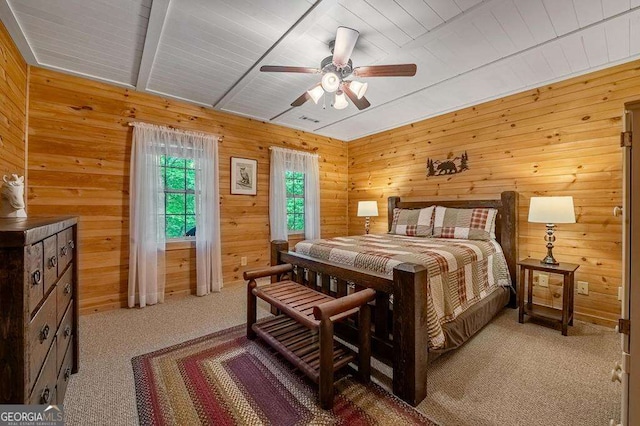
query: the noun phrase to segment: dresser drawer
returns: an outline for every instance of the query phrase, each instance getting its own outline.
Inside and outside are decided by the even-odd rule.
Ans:
[[[58,323],[61,321],[62,317],[65,313],[68,305],[73,296],[73,265],[70,266],[59,281],[56,288],[57,306],[57,317]]]
[[[56,384],[57,380],[56,357],[55,344],[54,346],[45,359],[44,365],[41,372],[31,393],[29,400],[29,404],[56,404]]]
[[[57,358],[59,364],[61,362],[67,349],[68,345],[72,338],[74,333],[73,326],[73,302],[68,307],[67,311],[64,315],[61,323],[56,334],[57,346]]]
[[[28,287],[29,299],[29,313],[32,313],[41,301],[44,294],[43,285],[44,280],[43,267],[43,243],[39,242],[30,246],[25,247],[25,264],[27,276],[25,280]]]
[[[73,228],[69,228],[62,231],[57,234],[58,258],[58,271],[63,271],[73,258],[73,250],[75,243],[73,240]]]
[[[71,374],[73,362],[73,351],[72,349],[73,345],[69,345],[66,352],[63,356],[64,361],[62,363],[61,368],[58,374],[57,381],[57,390],[56,394],[57,398],[57,403],[62,405],[66,392],[67,386],[69,382]]]
[[[55,234],[43,241],[44,249],[44,292],[45,294],[52,285],[56,282],[58,275],[58,261],[57,238]]]
[[[33,386],[49,349],[55,337],[57,328],[56,305],[56,296],[55,292],[51,292],[28,326],[27,342],[29,349],[29,361],[28,365],[29,377],[29,387]],[[55,365],[56,351],[52,351],[53,362]]]

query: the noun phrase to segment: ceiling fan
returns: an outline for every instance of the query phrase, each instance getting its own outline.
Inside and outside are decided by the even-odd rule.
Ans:
[[[335,40],[328,44],[333,55],[323,59],[319,68],[288,66],[278,66],[264,65],[259,70],[263,72],[276,72],[322,74],[321,82],[316,84],[290,104],[294,107],[300,106],[310,99],[317,104],[325,93],[335,93],[333,105],[334,109],[345,109],[348,105],[347,96],[358,109],[362,110],[370,106],[369,102],[364,96],[369,84],[354,80],[347,80],[350,76],[361,77],[410,77],[416,74],[417,68],[415,64],[380,65],[366,66],[353,68],[352,62],[350,58],[359,35],[358,31],[345,27],[338,27]]]

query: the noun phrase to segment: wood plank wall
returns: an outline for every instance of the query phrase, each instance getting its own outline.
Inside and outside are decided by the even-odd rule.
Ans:
[[[498,197],[502,190],[515,190],[520,192],[519,231],[520,257],[542,258],[545,250],[544,225],[527,223],[529,197],[539,195],[572,195],[575,203],[578,224],[558,225],[555,255],[561,261],[578,263],[577,279],[589,282],[589,296],[575,295],[577,318],[612,325],[620,313],[620,303],[617,299],[618,288],[621,284],[621,219],[612,216],[613,207],[622,203],[622,154],[619,144],[624,103],[640,99],[640,62],[636,61],[500,99],[349,142],[349,234],[363,233],[363,219],[356,216],[358,200],[378,200],[380,216],[373,219],[372,232],[386,232],[386,197],[396,195],[403,197],[433,199],[456,197],[465,199]],[[468,152],[470,170],[458,175],[426,177],[426,158],[443,159],[459,155]],[[538,302],[561,307],[559,286],[555,280],[549,288],[534,287]]]
[[[81,311],[85,313],[124,306],[126,301],[128,272],[129,165],[132,129],[126,124],[131,121],[141,121],[212,133],[224,137],[220,145],[220,178],[223,266],[225,284],[242,280],[241,272],[244,268],[269,265],[268,193],[269,159],[269,146],[274,145],[316,152],[320,155],[322,236],[346,235],[347,229],[347,148],[344,142],[191,105],[38,68],[31,68],[29,107],[29,214],[79,214],[80,254]],[[167,264],[167,296],[195,292],[195,252],[188,244],[175,244],[168,247]],[[258,159],[258,196],[229,195],[230,156]],[[248,256],[248,267],[240,267],[242,256]]]
[[[0,103],[2,107],[0,111],[0,179],[3,175],[15,173],[21,175],[25,175],[25,164],[26,154],[25,141],[27,94],[27,65],[13,42],[4,25],[0,21]]]

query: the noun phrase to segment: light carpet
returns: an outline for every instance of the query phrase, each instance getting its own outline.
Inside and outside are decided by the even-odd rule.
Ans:
[[[429,368],[428,397],[417,407],[421,412],[443,425],[605,425],[611,417],[617,418],[620,405],[620,384],[610,382],[609,372],[618,357],[619,338],[613,330],[577,321],[566,338],[558,331],[531,323],[521,324],[517,323],[517,310],[506,309],[464,346],[436,360]],[[64,403],[67,425],[136,425],[138,420],[131,358],[244,323],[246,318],[246,289],[244,285],[233,285],[207,297],[188,297],[141,309],[123,309],[80,317],[80,372],[72,376]],[[259,318],[267,315],[266,305],[259,305]],[[381,372],[389,374],[388,369],[375,362]],[[383,383],[388,382],[384,375],[377,374]]]

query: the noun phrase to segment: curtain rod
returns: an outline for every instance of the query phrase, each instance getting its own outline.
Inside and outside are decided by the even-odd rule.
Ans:
[[[305,151],[301,150],[297,150],[293,149],[280,147],[274,146],[270,146],[269,149],[270,151],[274,149],[279,149],[284,151],[288,151],[294,153],[300,153],[312,155],[316,155],[319,159],[322,158],[321,156],[314,152]]]
[[[135,126],[154,128],[165,129],[169,131],[180,132],[180,133],[191,134],[199,136],[209,137],[213,137],[217,138],[219,142],[223,140],[224,136],[222,135],[217,135],[209,133],[185,129],[181,129],[168,125],[160,125],[149,123],[132,121],[127,123],[129,127],[137,127]]]

